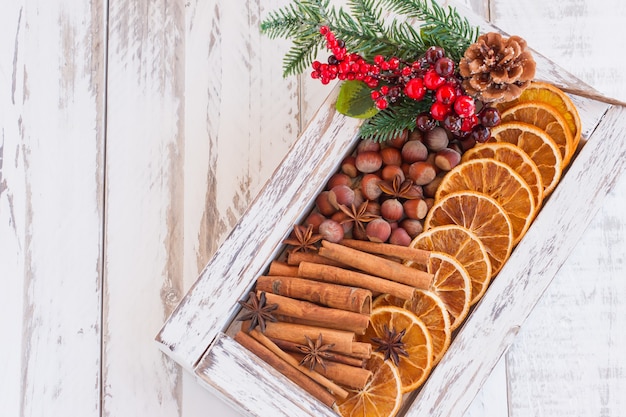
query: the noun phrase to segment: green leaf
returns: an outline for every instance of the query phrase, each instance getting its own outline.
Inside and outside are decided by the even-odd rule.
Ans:
[[[371,93],[369,87],[361,81],[354,80],[352,81],[345,81],[341,86],[336,105],[336,108],[338,112],[347,116],[355,118],[367,119],[375,115],[378,111],[371,97]]]

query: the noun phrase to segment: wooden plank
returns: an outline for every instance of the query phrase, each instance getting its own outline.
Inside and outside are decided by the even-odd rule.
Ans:
[[[626,288],[623,281],[626,274],[626,221],[623,214],[626,203],[626,177],[622,178],[602,204],[599,211],[555,279],[533,311],[507,354],[510,375],[511,417],[534,415],[557,416],[577,415],[582,417],[603,416],[621,416],[626,405],[626,377],[623,354],[626,350]]]
[[[184,210],[184,159],[185,145],[184,126],[185,14],[183,1],[109,1],[109,28],[106,193],[105,280],[103,331],[103,414],[108,416],[133,415],[177,416],[181,413],[182,372],[179,367],[164,358],[151,344],[151,337],[183,294]]]
[[[424,415],[444,416],[461,414],[467,407],[496,362],[512,341],[522,324],[582,235],[585,227],[594,217],[604,198],[626,167],[626,142],[612,139],[626,136],[626,127],[622,121],[626,113],[626,107],[615,107],[610,109],[600,125],[595,131],[537,217],[526,235],[465,324],[441,362],[427,381],[407,416],[414,417]],[[598,170],[598,166],[613,167],[609,170]],[[447,389],[443,391],[438,388],[445,385]]]
[[[46,1],[4,1],[0,21],[3,35],[0,39],[0,226],[0,273],[4,299],[0,306],[0,332],[2,339],[0,350],[0,401],[3,416],[50,415],[79,415],[87,417],[100,415],[101,268],[103,211],[102,202],[104,127],[104,91],[105,15],[102,2]]]

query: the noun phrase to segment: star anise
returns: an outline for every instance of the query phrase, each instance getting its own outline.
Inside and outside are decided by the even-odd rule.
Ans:
[[[365,231],[365,224],[375,219],[381,217],[377,215],[367,211],[368,203],[367,200],[361,203],[357,209],[353,203],[350,208],[344,205],[338,205],[341,211],[349,217],[339,223],[343,224],[349,223],[353,223],[353,227],[358,228],[364,235]]]
[[[401,342],[407,330],[405,329],[398,333],[395,329],[391,330],[385,324],[384,329],[384,333],[381,338],[371,338],[371,341],[379,345],[376,349],[377,352],[382,352],[384,355],[384,360],[391,359],[394,364],[398,366],[400,359],[400,355],[407,357],[409,356],[408,352],[405,349],[405,343]]]
[[[300,225],[294,225],[292,236],[282,242],[293,247],[292,251],[297,253],[299,251],[308,252],[309,250],[316,251],[319,249],[316,245],[322,238],[322,234],[313,234],[313,225],[308,225],[307,227]]]
[[[304,365],[308,366],[309,370],[313,371],[318,363],[326,371],[326,365],[325,360],[333,356],[329,351],[335,344],[323,344],[322,334],[320,333],[315,343],[306,334],[307,345],[298,345],[297,347],[301,352],[305,354],[304,358],[300,361],[299,365]]]
[[[414,186],[413,182],[409,179],[403,180],[400,175],[395,175],[392,181],[381,181],[379,184],[380,189],[386,194],[396,198],[413,199],[422,198],[423,196],[421,192],[419,187]]]
[[[263,334],[266,328],[266,322],[276,322],[277,320],[271,313],[278,308],[278,304],[267,304],[266,299],[266,292],[261,292],[260,297],[257,297],[256,293],[250,291],[249,295],[248,302],[240,301],[239,302],[248,312],[239,317],[237,320],[242,321],[250,320],[250,324],[248,328],[248,332],[259,326]]]

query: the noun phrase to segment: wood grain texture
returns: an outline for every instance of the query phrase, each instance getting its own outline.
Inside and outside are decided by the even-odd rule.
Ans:
[[[0,279],[3,285],[3,301],[0,305],[1,362],[0,371],[0,402],[3,416],[100,416],[100,381],[101,309],[103,144],[105,15],[100,1],[78,4],[71,1],[4,1],[0,21],[0,126]]]
[[[149,334],[157,330],[183,294],[184,153],[185,149],[184,124],[184,3],[180,1],[110,1],[109,6],[108,91],[107,108],[106,225],[105,280],[103,330],[104,334],[103,355],[103,416],[134,415],[176,416],[181,414],[182,374],[180,368],[153,349]]]

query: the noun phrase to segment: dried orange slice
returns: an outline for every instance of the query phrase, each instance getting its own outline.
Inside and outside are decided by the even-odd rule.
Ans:
[[[413,298],[406,301],[403,307],[416,314],[424,323],[430,332],[433,346],[433,366],[439,362],[450,345],[451,339],[451,326],[450,317],[445,305],[439,296],[432,292],[419,289],[417,289]]]
[[[550,136],[541,129],[527,123],[519,122],[505,122],[492,128],[491,132],[492,136],[496,141],[512,143],[520,147],[535,163],[541,175],[544,186],[544,198],[552,192],[560,179],[562,171],[562,158],[558,146]]]
[[[374,308],[370,316],[370,324],[361,340],[372,343],[376,350],[380,345],[372,340],[372,338],[385,338],[386,329],[399,333],[404,330],[406,334],[401,338],[402,346],[408,356],[399,355],[399,361],[397,366],[400,376],[402,393],[409,392],[419,387],[426,379],[432,368],[433,349],[431,336],[425,324],[415,314],[404,308],[390,305],[385,305]]]
[[[433,346],[433,366],[440,361],[450,344],[451,338],[451,326],[449,314],[443,301],[433,292],[419,289],[416,289],[414,297],[410,300],[404,300],[389,294],[383,294],[375,298],[372,304],[373,308],[384,305],[392,305],[404,308],[414,313],[423,321],[430,333]]]
[[[374,352],[366,363],[366,368],[372,371],[372,376],[363,389],[358,390],[348,389],[349,393],[348,397],[342,400],[338,400],[334,407],[335,411],[342,417],[391,417],[395,416],[401,407],[402,401],[401,381],[398,369],[389,361],[385,361],[382,354]]]
[[[496,104],[496,106],[501,112],[521,102],[536,101],[543,102],[552,106],[563,116],[572,135],[573,139],[573,153],[580,142],[582,129],[580,116],[575,106],[569,96],[556,86],[545,82],[532,82],[522,93],[520,97],[510,102]]]
[[[519,242],[529,227],[534,217],[535,211],[534,197],[531,189],[521,176],[511,167],[506,164],[490,158],[468,160],[458,165],[445,175],[436,192],[435,201],[452,192],[465,190],[476,191],[493,197],[502,207],[508,215],[513,227],[513,246]]]
[[[418,267],[434,275],[433,282],[429,290],[436,294],[442,301],[446,308],[450,317],[451,327],[452,331],[458,328],[469,312],[471,297],[471,280],[465,268],[453,257],[447,254],[440,252],[432,252],[426,265]]]
[[[437,201],[430,210],[425,220],[425,230],[444,225],[455,224],[467,228],[476,234],[483,244],[489,256],[492,268],[492,276],[498,273],[510,255],[512,249],[513,235],[511,222],[503,208],[492,197],[473,191],[462,191],[449,194]]]
[[[410,246],[415,248],[446,253],[452,256],[463,265],[470,277],[472,287],[470,304],[472,305],[480,299],[488,287],[492,274],[491,262],[486,249],[481,240],[471,231],[465,227],[453,224],[434,227],[416,236],[411,243]],[[407,265],[411,266],[411,264],[407,262]]]
[[[575,149],[574,139],[566,121],[556,109],[550,105],[539,101],[530,101],[526,102],[521,102],[503,112],[501,116],[503,122],[512,121],[517,121],[531,124],[544,130],[557,144],[561,153],[563,167],[567,165],[574,153]]]
[[[488,142],[490,143],[478,144],[464,153],[462,161],[484,158],[491,158],[504,163],[514,169],[524,180],[529,186],[534,197],[535,209],[537,211],[541,205],[543,200],[543,185],[541,175],[536,165],[524,151],[519,147],[510,143],[504,142]]]

